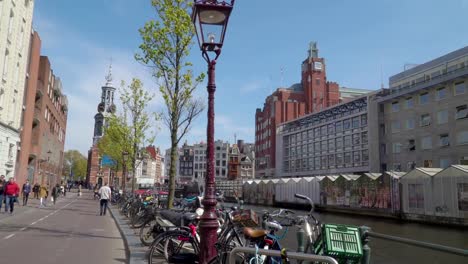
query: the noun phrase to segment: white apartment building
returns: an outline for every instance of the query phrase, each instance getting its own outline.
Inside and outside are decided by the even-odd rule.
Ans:
[[[156,161],[150,158],[149,159],[137,160],[138,164],[136,172],[136,182],[137,186],[142,187],[153,187],[157,177],[156,174]]]
[[[27,76],[27,72],[29,49],[29,44],[31,36],[34,2],[31,0],[17,1],[19,0],[0,0],[0,174],[7,176],[5,177],[13,176],[20,139],[20,126],[23,107],[23,95]]]

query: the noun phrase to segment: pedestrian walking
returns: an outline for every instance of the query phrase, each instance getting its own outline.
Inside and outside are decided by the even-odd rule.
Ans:
[[[5,208],[5,212],[8,212],[8,207],[10,210],[10,214],[12,214],[14,210],[14,203],[16,202],[20,192],[20,189],[17,183],[15,182],[13,177],[10,177],[8,182],[5,186],[5,190],[4,191],[6,204]]]
[[[22,188],[23,202],[23,206],[26,206],[28,201],[29,195],[31,191],[31,183],[30,185],[29,180],[25,180],[27,181],[23,184]]]
[[[56,186],[54,186],[52,190],[52,194],[51,196],[53,204],[55,205],[59,195],[60,189],[60,188],[59,184],[56,184]]]
[[[106,215],[107,208],[108,204],[108,202],[111,198],[111,193],[112,195],[111,189],[109,188],[107,183],[105,183],[105,185],[100,188],[98,192],[100,196],[100,215]]]
[[[40,203],[39,208],[46,207],[46,202],[48,195],[48,188],[46,186],[42,185],[39,187],[39,191]]]
[[[97,185],[94,187],[94,197],[93,198],[94,200],[99,199],[99,189]]]
[[[78,196],[81,196],[82,187],[80,183],[78,186]]]
[[[0,177],[0,213],[1,211],[2,205],[4,204],[5,200],[5,195],[4,193],[6,181],[5,182],[5,177],[6,176],[2,175]]]
[[[33,188],[34,197],[33,198],[39,199],[39,195],[40,185],[37,183],[36,182]]]

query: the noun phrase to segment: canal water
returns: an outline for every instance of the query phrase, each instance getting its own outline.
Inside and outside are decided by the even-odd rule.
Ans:
[[[339,224],[345,224],[359,226],[365,225],[371,228],[375,232],[433,243],[459,248],[468,249],[468,228],[462,228],[448,227],[441,225],[432,225],[416,223],[410,223],[397,220],[346,214],[322,213],[315,213],[315,215],[322,223]],[[371,238],[370,242],[371,252],[371,263],[388,264],[392,263],[403,264],[423,263],[438,264],[468,264],[468,258],[431,250],[379,239],[375,238]],[[284,239],[280,242],[283,246],[293,250],[297,249],[296,234],[295,228],[290,228]],[[245,205],[244,208],[250,208],[258,212],[259,217],[262,210],[274,211],[279,208]],[[308,211],[292,210],[299,214],[306,214]]]

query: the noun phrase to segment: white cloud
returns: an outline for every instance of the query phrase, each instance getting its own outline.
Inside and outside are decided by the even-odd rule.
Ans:
[[[256,92],[262,89],[271,89],[269,86],[271,85],[269,81],[266,79],[259,79],[257,80],[253,80],[248,82],[244,84],[240,87],[240,92],[243,94],[251,93]]]

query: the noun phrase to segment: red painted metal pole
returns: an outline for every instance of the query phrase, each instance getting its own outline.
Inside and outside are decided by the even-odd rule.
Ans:
[[[204,211],[199,226],[201,236],[200,255],[200,263],[205,264],[207,263],[216,256],[215,244],[217,241],[217,234],[218,224],[215,209],[217,202],[215,196],[214,152],[214,121],[215,117],[214,108],[214,96],[216,88],[215,81],[215,68],[216,60],[210,60],[208,67],[208,84],[207,88],[208,92],[208,110],[207,117],[208,115],[207,134],[207,175],[205,181],[205,191],[203,201]]]

